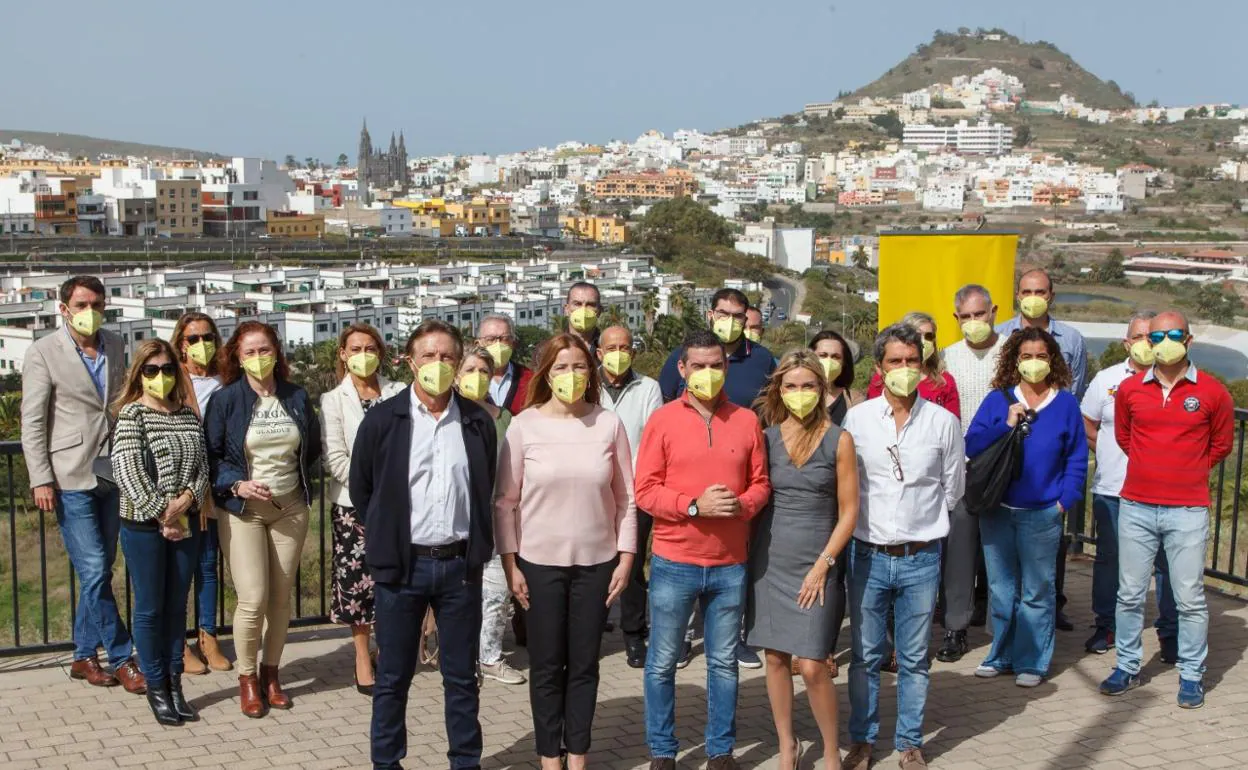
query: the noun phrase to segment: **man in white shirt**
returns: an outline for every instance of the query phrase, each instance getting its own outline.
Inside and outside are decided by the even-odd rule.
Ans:
[[[629,329],[623,326],[613,326],[601,331],[597,353],[601,368],[600,405],[617,414],[624,426],[631,447],[634,468],[644,426],[652,414],[664,404],[657,380],[633,371],[632,365],[633,338]],[[647,586],[644,569],[647,563],[647,548],[653,520],[649,514],[638,510],[637,557],[634,561],[629,583],[620,597],[620,622],[626,646],[626,660],[630,667],[639,669],[645,666],[647,629],[646,620]]]
[[[984,625],[986,619],[987,585],[977,519],[969,514],[962,503],[950,513],[950,530],[943,553],[942,583],[944,640],[935,657],[943,662],[956,662],[968,652],[967,631],[969,625]],[[954,316],[964,337],[946,349],[943,354],[947,370],[957,383],[961,413],[962,432],[964,436],[980,406],[991,390],[991,383],[995,376],[1000,352],[1006,338],[995,330],[997,309],[987,288],[977,284],[970,284],[959,289],[954,298]]]
[[[927,766],[921,754],[923,718],[929,677],[928,640],[940,581],[941,541],[949,532],[949,514],[964,494],[965,452],[959,421],[949,411],[918,398],[917,387],[921,378],[922,340],[914,328],[898,324],[885,329],[875,341],[875,360],[885,385],[883,395],[850,409],[844,427],[853,436],[859,467],[860,510],[850,555],[849,582],[852,634],[849,731],[852,744],[843,766],[847,770],[867,770],[879,728],[878,709],[880,670],[887,647],[887,617],[891,609],[895,617],[895,646],[898,669],[898,686],[895,749],[901,753],[901,770],[916,770]]]
[[[1151,311],[1140,311],[1131,316],[1123,344],[1128,352],[1127,360],[1098,372],[1089,386],[1081,405],[1090,448],[1095,452],[1096,464],[1093,482],[1093,508],[1096,530],[1096,556],[1093,569],[1092,606],[1097,629],[1084,645],[1089,653],[1104,654],[1114,646],[1116,602],[1118,587],[1118,517],[1121,490],[1126,478],[1127,458],[1114,436],[1115,396],[1122,382],[1153,365],[1153,352],[1148,338],[1149,322],[1156,314]],[[1161,660],[1172,665],[1178,661],[1178,619],[1175,601],[1169,585],[1168,567],[1164,550],[1159,549],[1155,561],[1155,577],[1159,616],[1155,623],[1161,647]]]

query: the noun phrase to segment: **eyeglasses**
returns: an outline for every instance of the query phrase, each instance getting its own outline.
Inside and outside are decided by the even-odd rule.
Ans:
[[[934,342],[936,339],[936,332],[928,332],[921,335],[923,339]]]
[[[496,335],[494,336],[478,337],[478,343],[484,346],[486,346],[497,343],[510,343],[512,338],[508,335]]]
[[[892,474],[897,481],[904,481],[904,473],[901,466],[900,454],[898,445],[893,445],[887,448],[892,464]]]
[[[1171,330],[1153,331],[1148,334],[1149,341],[1154,345],[1160,344],[1164,339],[1168,338],[1175,342],[1183,342],[1187,336],[1186,330],[1180,329],[1169,329]]]
[[[147,378],[152,378],[160,374],[171,376],[177,374],[177,365],[173,363],[168,363],[160,365],[150,364],[145,364],[140,367],[141,375]]]
[[[187,343],[192,345],[200,342],[211,343],[215,343],[217,340],[217,336],[212,333],[205,333],[207,334],[191,335],[184,336],[184,338]]]
[[[717,309],[711,312],[716,320],[729,319],[734,319],[740,321],[744,324],[746,320],[746,312],[736,313],[731,313],[725,310]]]

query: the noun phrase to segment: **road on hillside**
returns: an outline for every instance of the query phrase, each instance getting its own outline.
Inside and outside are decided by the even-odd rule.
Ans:
[[[773,327],[782,325],[787,320],[791,321],[795,312],[800,312],[801,308],[798,302],[799,288],[795,282],[778,274],[774,274],[763,283],[770,293],[770,301],[775,304],[775,308],[769,320],[767,325]],[[785,316],[785,320],[779,319],[782,311]]]

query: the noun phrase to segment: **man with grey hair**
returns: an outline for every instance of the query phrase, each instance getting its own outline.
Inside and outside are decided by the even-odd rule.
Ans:
[[[941,662],[956,662],[968,652],[967,629],[973,623],[983,625],[986,619],[987,587],[977,520],[967,512],[963,504],[951,511],[951,529],[945,545],[942,581],[944,638],[936,656]],[[983,401],[989,393],[1005,338],[995,330],[997,308],[988,289],[979,284],[968,284],[957,291],[954,298],[954,316],[964,337],[943,351],[946,368],[956,382],[961,410],[961,427],[964,436]]]
[[[851,408],[843,426],[853,436],[859,469],[859,511],[848,568],[852,639],[849,734],[853,744],[842,766],[848,770],[868,770],[879,729],[879,678],[887,647],[887,620],[890,610],[895,618],[894,638],[898,670],[897,716],[894,742],[902,770],[918,770],[927,766],[921,754],[923,720],[929,677],[928,643],[941,575],[941,540],[949,533],[949,515],[963,495],[965,479],[965,447],[957,416],[917,394],[921,374],[922,340],[914,328],[896,323],[881,332],[875,343],[876,367],[886,386],[882,395]]]
[[[489,384],[490,402],[514,414],[523,409],[527,398],[527,389],[533,373],[526,367],[511,360],[518,340],[513,319],[505,314],[491,313],[482,318],[477,331],[477,344],[489,351],[495,363],[495,373]]]
[[[1096,524],[1096,557],[1093,569],[1092,604],[1096,625],[1095,633],[1084,644],[1089,653],[1105,654],[1114,644],[1116,601],[1119,581],[1118,546],[1118,525],[1121,491],[1127,474],[1127,458],[1114,435],[1115,398],[1120,385],[1126,380],[1149,369],[1154,363],[1154,355],[1148,339],[1149,323],[1157,314],[1150,311],[1139,311],[1130,318],[1122,344],[1126,352],[1126,361],[1101,370],[1093,379],[1082,401],[1082,411],[1090,449],[1095,453],[1096,461],[1092,487],[1094,516]],[[1159,550],[1153,563],[1159,614],[1154,625],[1158,632],[1162,663],[1175,664],[1178,656],[1178,623],[1176,606],[1168,580],[1168,567],[1164,550]]]

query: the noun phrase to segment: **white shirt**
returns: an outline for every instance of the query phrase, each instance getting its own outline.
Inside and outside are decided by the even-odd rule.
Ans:
[[[506,397],[511,387],[512,382],[514,378],[515,365],[509,362],[501,377],[497,379],[491,378],[488,387],[490,402],[497,406],[503,406]]]
[[[202,419],[202,415],[206,414],[206,408],[212,394],[222,387],[220,379],[214,376],[208,376],[190,375],[190,377],[195,394]]]
[[[1118,497],[1126,480],[1127,458],[1116,440],[1114,429],[1115,411],[1115,398],[1119,385],[1137,373],[1125,362],[1100,371],[1091,382],[1081,404],[1081,412],[1085,417],[1099,425],[1095,454],[1095,471],[1092,487],[1093,494]]]
[[[411,510],[410,529],[411,543],[428,546],[444,545],[468,539],[470,526],[469,467],[457,402],[452,397],[446,410],[436,418],[418,398],[413,387],[410,391],[412,430],[409,464],[409,482]]]
[[[883,395],[849,409],[844,427],[853,436],[859,469],[860,506],[854,537],[878,545],[894,545],[913,542],[930,542],[946,536],[949,531],[949,513],[963,496],[965,477],[965,450],[959,420],[946,409],[918,397],[902,430],[897,430],[891,405]],[[902,480],[897,480],[889,448],[895,446],[899,455]]]
[[[965,338],[945,349],[943,353],[946,369],[956,382],[959,399],[963,436],[967,432],[978,410],[992,389],[991,383],[995,376],[1001,350],[1007,337],[999,334],[995,343],[986,349],[978,350],[970,347]]]

